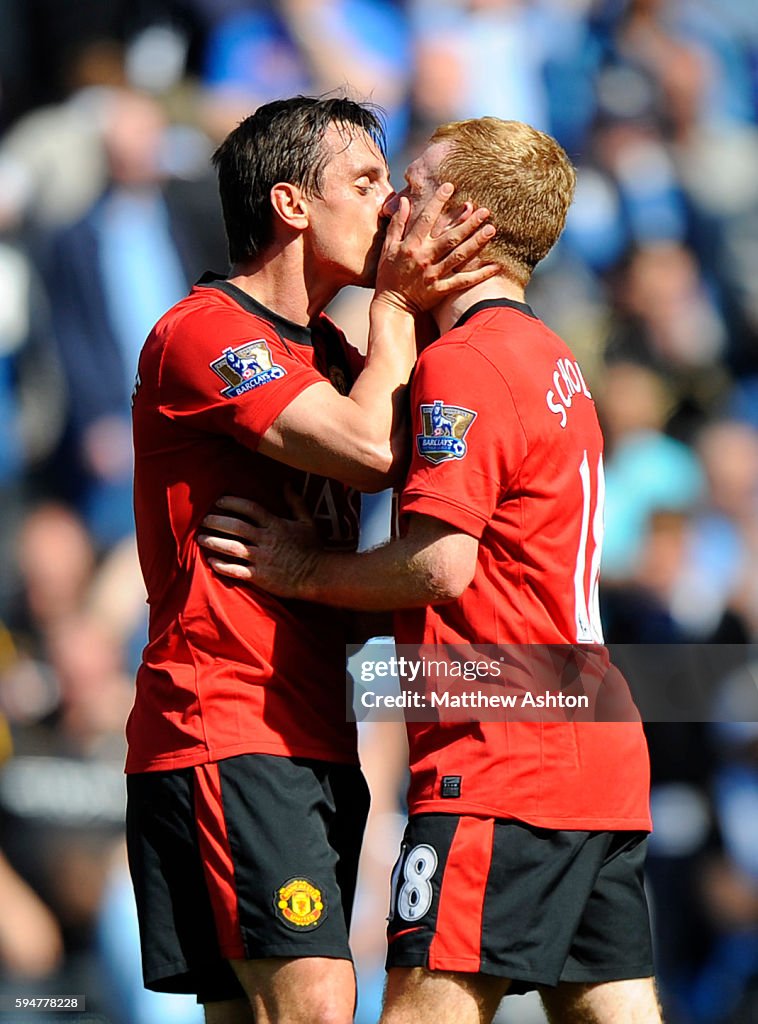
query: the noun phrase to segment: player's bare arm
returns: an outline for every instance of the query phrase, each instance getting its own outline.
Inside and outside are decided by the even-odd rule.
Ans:
[[[340,396],[329,383],[315,384],[298,395],[277,418],[262,439],[258,451],[294,467],[339,480],[364,491],[376,491],[391,485],[403,468],[407,439],[400,427],[402,396],[416,357],[415,316],[437,304],[443,296],[490,278],[497,269],[490,264],[478,265],[476,257],[495,231],[485,223],[489,211],[466,206],[457,221],[440,232],[435,231],[441,212],[450,199],[453,187],[444,184],[411,223],[408,200],[401,200],[389,224],[379,268],[375,296],[371,306],[367,363],[348,396]]]
[[[293,500],[294,521],[276,517],[254,502],[228,495],[217,503],[223,513],[206,516],[198,543],[207,550],[210,563],[216,572],[243,583],[252,583],[279,596],[309,600],[333,606],[368,611],[382,611],[441,603],[457,599],[471,583],[476,565],[478,539],[427,515],[411,515],[406,536],[382,546],[359,554],[323,551],[312,523],[301,502]]]

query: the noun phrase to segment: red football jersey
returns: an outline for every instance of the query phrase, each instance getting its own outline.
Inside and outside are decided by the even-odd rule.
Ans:
[[[480,539],[475,579],[458,601],[396,614],[397,644],[602,644],[597,591],[603,527],[602,437],[590,391],[572,351],[523,304],[504,299],[479,302],[467,311],[453,329],[429,346],[419,358],[412,383],[413,457],[400,505],[401,514],[418,513],[434,517]],[[450,722],[408,724],[411,759],[410,811],[509,816],[542,827],[580,829],[649,829],[649,767],[645,740],[640,722],[485,722],[469,724]],[[455,800],[441,792],[444,777],[453,777]]]
[[[149,637],[137,678],[135,703],[127,725],[127,772],[178,768],[253,751],[353,763],[357,758],[355,726],[346,722],[345,695],[346,615],[323,606],[279,599],[250,586],[238,586],[213,574],[196,541],[199,524],[223,493],[252,498],[279,515],[288,515],[282,489],[288,480],[304,498],[328,546],[352,550],[358,538],[359,494],[340,484],[292,469],[255,451],[261,437],[291,400],[309,386],[326,378],[345,393],[362,360],[325,315],[310,330],[276,316],[235,286],[208,275],[156,324],[141,353],[133,406],[135,457],[135,508],[139,554],[150,606]]]

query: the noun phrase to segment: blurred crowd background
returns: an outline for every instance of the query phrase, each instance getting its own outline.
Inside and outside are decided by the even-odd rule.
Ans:
[[[154,997],[141,989],[136,931],[123,850],[123,728],[145,630],[145,606],[132,537],[129,402],[138,351],[150,326],[206,268],[224,271],[228,263],[209,154],[240,118],[270,98],[345,88],[386,108],[394,183],[438,122],[488,114],[524,120],[557,136],[578,167],[578,191],[564,236],[533,281],[527,297],[540,316],[573,346],[595,395],[607,442],[607,525],[602,612],[609,641],[750,645],[758,636],[758,21],[754,0],[75,0],[0,0],[0,757],[0,994],[81,993],[115,1024],[194,1024],[202,1018],[190,997]],[[754,1024],[758,1019],[758,723],[714,720],[650,725],[655,825],[648,868],[661,989],[669,1024]],[[403,822],[403,737],[386,722],[363,729],[361,742],[375,800],[366,843],[354,939],[361,981],[360,1024],[377,1019],[389,874]],[[337,300],[332,313],[357,342],[365,335],[366,295],[355,290]],[[505,1000],[500,1021],[540,1021],[534,999]],[[713,700],[735,704],[745,680],[725,670]]]

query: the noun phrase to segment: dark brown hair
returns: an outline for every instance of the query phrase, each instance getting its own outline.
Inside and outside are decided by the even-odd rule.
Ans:
[[[271,188],[279,182],[287,182],[300,186],[310,195],[319,195],[322,173],[332,154],[322,144],[327,128],[333,123],[349,138],[357,131],[366,132],[384,155],[386,150],[383,116],[379,108],[342,97],[320,98],[299,96],[264,104],[235,128],[213,154],[212,161],[216,169],[231,262],[237,263],[255,256],[269,245],[273,237],[273,216],[270,198]]]

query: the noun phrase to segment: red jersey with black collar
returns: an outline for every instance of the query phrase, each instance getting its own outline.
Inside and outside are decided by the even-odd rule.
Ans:
[[[338,483],[296,470],[255,452],[261,437],[290,402],[310,385],[328,379],[345,394],[363,361],[324,314],[308,329],[276,316],[229,282],[208,275],[154,327],[141,353],[133,404],[135,459],[135,508],[138,548],[149,602],[149,636],[137,677],[135,702],[127,727],[127,772],[174,769],[254,751],[351,763],[357,759],[355,727],[345,721],[345,617],[339,612],[309,603],[283,600],[250,586],[234,585],[213,573],[195,540],[199,525],[221,495],[234,494],[253,499],[278,515],[289,515],[282,493],[287,481],[303,496],[328,547],[352,550],[358,539],[359,495]]]
[[[438,519],[480,540],[475,577],[460,600],[397,613],[395,631],[398,644],[602,645],[597,590],[603,527],[603,444],[594,404],[580,367],[569,348],[523,304],[503,299],[478,302],[445,334],[421,353],[412,381],[413,457],[400,505],[401,515],[422,514]],[[408,724],[411,764],[410,811],[511,817],[551,829],[649,829],[649,771],[646,745],[640,722],[444,722]],[[445,777],[456,783],[443,787]]]

